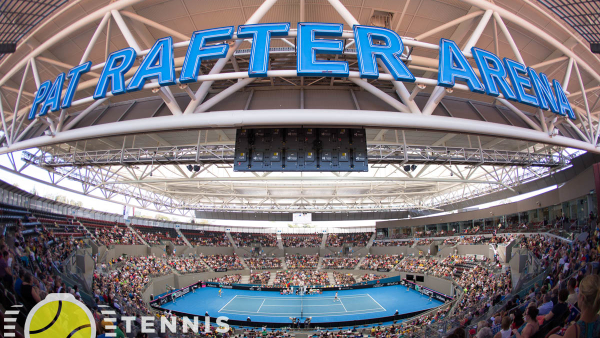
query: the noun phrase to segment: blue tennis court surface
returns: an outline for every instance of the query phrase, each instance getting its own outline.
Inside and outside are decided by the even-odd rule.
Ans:
[[[175,303],[164,304],[162,308],[204,317],[206,311],[211,317],[226,316],[234,320],[245,320],[249,316],[253,322],[289,323],[289,317],[312,318],[312,323],[360,320],[391,316],[398,310],[399,314],[411,313],[436,307],[444,303],[436,300],[432,300],[411,289],[407,291],[406,287],[398,286],[388,286],[372,288],[338,291],[338,300],[334,301],[335,291],[326,291],[319,295],[306,295],[301,297],[294,295],[281,295],[277,292],[228,289],[223,289],[222,297],[218,296],[218,288],[209,287],[197,289],[195,293],[189,293],[177,299]]]
[[[336,301],[334,296],[312,297],[301,297],[297,296],[281,297],[252,296],[238,295],[234,296],[219,312],[224,314],[233,313],[247,315],[254,315],[274,317],[291,317],[342,316],[354,314],[362,314],[380,312],[387,312],[384,308],[367,293],[364,294],[341,296],[340,295]]]

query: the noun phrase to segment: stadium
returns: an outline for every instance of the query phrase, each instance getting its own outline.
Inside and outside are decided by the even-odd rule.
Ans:
[[[5,0],[0,3],[0,175],[0,337],[176,337],[417,338],[600,338],[600,229],[597,222],[600,184],[600,5],[597,1],[525,0]],[[60,193],[61,198],[40,193],[41,188]]]

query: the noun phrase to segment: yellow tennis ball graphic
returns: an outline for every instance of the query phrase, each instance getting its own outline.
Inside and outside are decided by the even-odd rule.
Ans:
[[[37,304],[28,315],[25,325],[25,338],[94,338],[96,334],[95,323],[92,315],[85,305],[78,301],[71,294],[49,294],[45,300]]]

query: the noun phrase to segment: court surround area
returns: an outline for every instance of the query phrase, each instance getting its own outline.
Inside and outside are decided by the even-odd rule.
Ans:
[[[303,319],[311,317],[311,323],[318,324],[349,322],[363,322],[375,319],[393,316],[398,311],[397,319],[404,318],[440,306],[443,302],[422,294],[412,289],[408,290],[402,285],[337,291],[339,300],[335,300],[335,291],[325,291],[321,294],[299,296],[295,295],[282,295],[276,291],[257,291],[233,289],[223,289],[221,298],[218,294],[219,288],[209,287],[199,288],[179,298],[174,302],[165,303],[160,307],[174,313],[185,314],[193,316],[204,316],[206,312],[212,317],[225,316],[234,321],[247,321],[248,316],[254,325],[258,322],[272,324],[276,326],[291,323],[290,317]]]

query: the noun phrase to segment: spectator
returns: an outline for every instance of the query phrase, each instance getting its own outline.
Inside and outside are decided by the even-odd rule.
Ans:
[[[564,338],[585,338],[600,337],[600,315],[597,314],[600,309],[600,275],[595,275],[587,275],[582,281],[579,288],[578,302],[577,303],[581,310],[580,318],[576,323],[569,326],[564,335]],[[549,338],[559,338],[560,336],[555,334]]]
[[[568,304],[572,306],[576,304],[577,302],[578,294],[577,296],[576,289],[577,281],[575,278],[571,278],[568,283],[568,287],[567,288],[569,295],[567,299],[567,304]]]
[[[21,293],[22,297],[26,304],[28,308],[31,308],[41,301],[41,299],[36,289],[38,289],[32,285],[32,275],[27,272],[24,276],[23,283],[21,287]]]
[[[511,320],[509,316],[506,316],[502,318],[501,325],[501,330],[493,337],[496,338],[509,338],[512,336],[511,325]]]
[[[526,325],[521,332],[514,328],[513,332],[516,338],[532,338],[539,329],[539,325],[536,319],[538,314],[538,309],[532,306],[528,307],[525,313],[525,319]]]
[[[12,272],[9,266],[7,261],[9,257],[8,253],[9,252],[5,250],[4,252],[0,253],[0,279],[5,287],[6,289],[11,290],[13,281]]]
[[[551,295],[549,294],[545,294],[543,299],[544,303],[539,307],[538,308],[539,315],[545,316],[546,315],[551,312],[551,311],[554,306],[554,305],[551,299]]]
[[[554,318],[561,318],[561,316],[569,310],[568,305],[566,302],[568,298],[568,291],[565,289],[563,289],[559,291],[558,302],[547,315],[545,315],[544,319],[544,323],[547,323]]]

